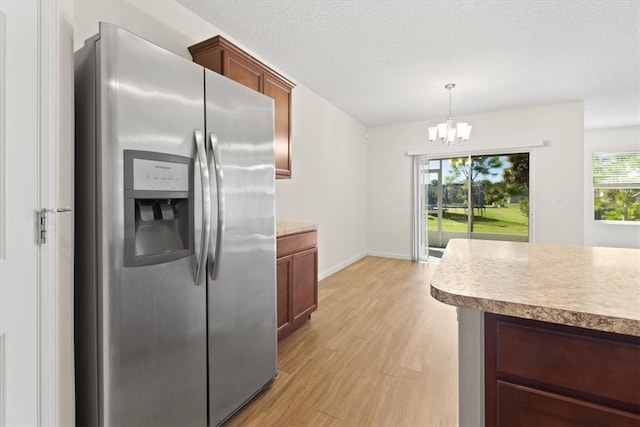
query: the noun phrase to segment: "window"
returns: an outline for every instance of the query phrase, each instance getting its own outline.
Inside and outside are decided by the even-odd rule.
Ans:
[[[594,197],[594,220],[640,223],[640,151],[638,152],[596,153],[592,155],[592,166]]]

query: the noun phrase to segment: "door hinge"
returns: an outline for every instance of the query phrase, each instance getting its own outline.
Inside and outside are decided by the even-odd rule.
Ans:
[[[73,210],[69,207],[65,207],[63,208],[55,208],[51,209],[44,208],[40,210],[37,214],[39,231],[39,243],[44,245],[47,241],[48,221],[48,213],[57,213],[70,212]]]

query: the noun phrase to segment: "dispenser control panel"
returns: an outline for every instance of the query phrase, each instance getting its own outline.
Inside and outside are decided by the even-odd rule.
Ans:
[[[133,190],[140,190],[165,191],[189,191],[189,165],[184,163],[177,163],[147,159],[133,158]]]
[[[128,267],[144,266],[165,263],[194,254],[194,158],[165,153],[135,150],[123,150],[124,177],[124,265]]]

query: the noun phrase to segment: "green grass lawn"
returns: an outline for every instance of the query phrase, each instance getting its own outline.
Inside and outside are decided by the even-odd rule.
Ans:
[[[474,210],[474,232],[524,235],[528,235],[528,218],[520,212],[519,204],[509,204],[505,207],[486,207],[484,216],[480,216],[477,210]],[[467,216],[466,209],[460,208],[449,208],[446,212],[442,222],[444,231],[457,231],[466,232],[467,228]],[[428,230],[433,231],[437,231],[437,217],[429,215]]]

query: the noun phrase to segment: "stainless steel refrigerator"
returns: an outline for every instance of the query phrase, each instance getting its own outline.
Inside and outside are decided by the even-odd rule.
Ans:
[[[100,31],[75,54],[76,149],[75,310],[76,403],[78,425],[128,426],[165,425],[219,425],[275,378],[277,374],[273,101],[266,97],[142,39],[112,24],[100,23]]]

